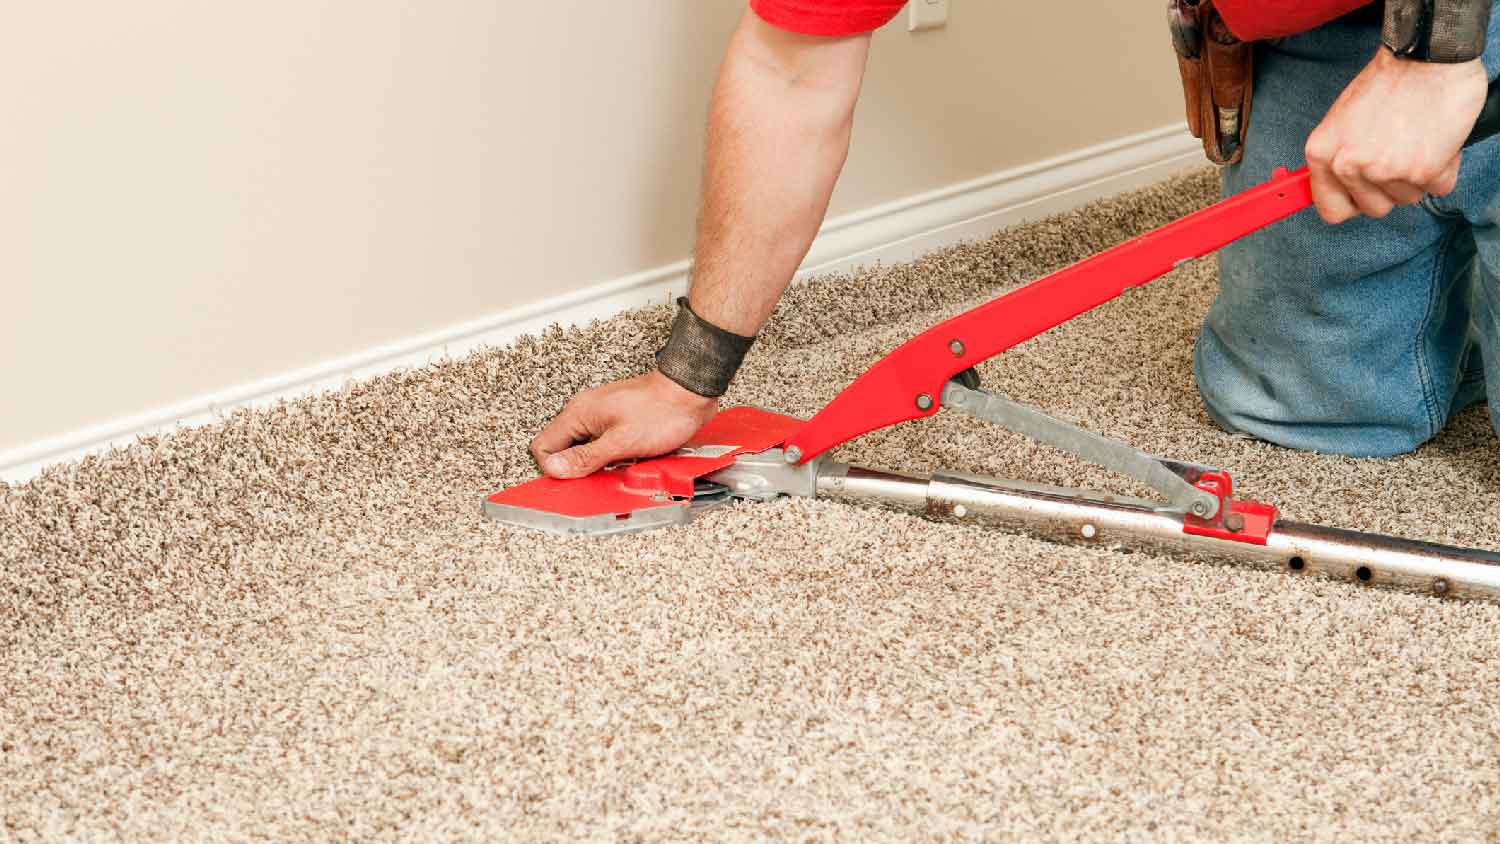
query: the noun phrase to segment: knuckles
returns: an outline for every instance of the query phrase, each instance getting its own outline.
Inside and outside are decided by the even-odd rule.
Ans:
[[[1419,162],[1407,168],[1404,173],[1392,173],[1388,178],[1392,181],[1403,181],[1416,186],[1425,186],[1433,184],[1439,178],[1441,174],[1438,168],[1427,162]]]
[[[1308,164],[1315,167],[1327,167],[1332,161],[1337,150],[1337,144],[1333,142],[1325,132],[1315,131],[1309,138],[1305,145],[1304,154]]]
[[[1376,184],[1383,184],[1400,181],[1414,181],[1416,171],[1407,167],[1404,172],[1402,168],[1387,160],[1380,160],[1363,167],[1361,171],[1367,180]]]
[[[1368,165],[1365,159],[1357,154],[1349,152],[1341,152],[1333,157],[1330,168],[1334,175],[1347,184],[1349,181],[1364,178],[1367,171]]]

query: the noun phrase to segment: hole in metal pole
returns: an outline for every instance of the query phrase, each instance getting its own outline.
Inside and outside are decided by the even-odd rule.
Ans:
[[[1288,567],[1294,571],[1300,571],[1304,569],[1306,564],[1304,558],[1300,556],[1292,556],[1288,562]]]
[[[1372,572],[1368,566],[1360,566],[1355,570],[1355,575],[1361,582],[1368,582],[1372,577]]]

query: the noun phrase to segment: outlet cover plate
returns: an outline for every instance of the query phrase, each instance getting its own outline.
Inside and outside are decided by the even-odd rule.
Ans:
[[[911,0],[908,4],[908,31],[915,31],[942,28],[947,24],[949,8],[949,0]]]

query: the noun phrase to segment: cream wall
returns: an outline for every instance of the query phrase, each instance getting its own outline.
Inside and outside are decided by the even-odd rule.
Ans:
[[[703,115],[721,49],[742,8],[739,0],[559,0],[526,4],[492,0],[271,0],[254,4],[166,1],[57,3],[8,4],[0,49],[0,450],[310,364],[678,260],[691,248]],[[910,34],[901,17],[877,35],[849,165],[832,207],[841,213],[1180,120],[1175,78],[1158,3],[1097,3],[1090,8],[985,0],[954,0],[948,29]]]

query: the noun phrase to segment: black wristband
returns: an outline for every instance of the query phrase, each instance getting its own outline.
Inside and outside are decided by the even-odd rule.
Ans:
[[[1485,50],[1493,0],[1385,0],[1382,43],[1398,57],[1438,63],[1460,63],[1479,58]]]
[[[686,297],[680,297],[677,301],[679,308],[669,339],[656,356],[657,365],[662,374],[689,391],[704,397],[717,397],[723,395],[755,339],[730,332],[707,322],[693,312]]]

